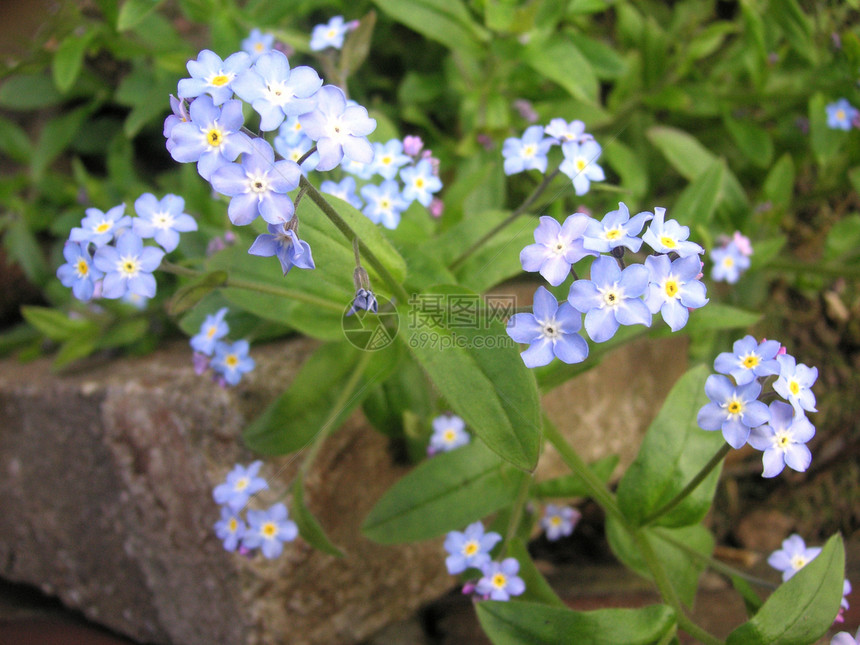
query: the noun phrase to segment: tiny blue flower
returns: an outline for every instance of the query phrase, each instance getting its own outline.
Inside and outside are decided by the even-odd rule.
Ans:
[[[664,221],[665,208],[655,206],[653,218],[648,229],[642,236],[642,240],[658,253],[667,254],[671,252],[677,253],[681,258],[704,253],[702,246],[686,240],[689,236],[689,227],[679,225],[677,221],[670,219]]]
[[[330,47],[337,49],[341,49],[343,45],[345,36],[352,27],[352,23],[345,23],[342,15],[338,15],[331,18],[328,23],[316,25],[313,29],[309,46],[312,51],[320,51]]]
[[[858,110],[851,105],[845,98],[840,98],[839,100],[826,106],[827,118],[827,123],[828,127],[847,131],[851,130],[853,122],[858,116]]]
[[[214,354],[216,342],[227,335],[229,332],[229,327],[224,319],[229,310],[225,307],[220,309],[214,314],[207,315],[198,333],[190,339],[190,345],[194,351],[209,356]]]
[[[223,543],[224,549],[231,552],[236,550],[247,528],[244,522],[235,511],[224,505],[221,509],[221,519],[215,523],[214,527],[216,535]]]
[[[105,213],[96,208],[86,208],[86,215],[81,222],[81,226],[72,228],[70,233],[69,242],[92,243],[98,247],[108,244],[132,224],[131,217],[125,215],[125,204],[123,203],[110,209]]]
[[[750,261],[749,257],[742,253],[734,242],[731,242],[724,246],[716,248],[711,251],[711,259],[713,263],[711,275],[712,279],[716,281],[723,281],[733,284],[737,282],[740,276],[750,265]]]
[[[401,195],[399,185],[396,180],[385,180],[378,186],[371,184],[366,185],[361,188],[361,195],[367,203],[362,211],[370,220],[390,229],[395,229],[399,224],[402,212],[409,206],[409,202]]]
[[[639,213],[631,218],[628,207],[623,202],[619,202],[619,209],[608,212],[601,221],[591,219],[583,235],[583,244],[585,248],[602,253],[607,253],[618,247],[623,246],[634,252],[638,252],[643,241],[638,236],[645,223],[653,217],[652,213],[645,211]]]
[[[696,279],[701,267],[701,263],[697,255],[679,258],[670,262],[668,255],[653,255],[647,257],[644,264],[651,274],[649,288],[645,303],[652,314],[660,313],[673,332],[682,329],[687,323],[690,309],[700,308],[708,302],[705,285]]]
[[[237,385],[241,379],[242,375],[253,370],[255,366],[255,360],[249,356],[249,343],[244,339],[231,344],[220,341],[215,344],[215,355],[211,362],[212,369],[221,376],[228,385]]]
[[[279,151],[279,145],[288,148],[295,145],[304,140],[310,141],[302,129],[301,124],[297,115],[286,117],[279,127],[277,136],[274,141],[275,149]],[[288,158],[285,154],[281,156]]]
[[[173,251],[178,245],[181,232],[197,231],[197,223],[194,218],[183,212],[186,203],[182,197],[171,194],[166,195],[159,201],[152,193],[144,193],[135,202],[135,210],[138,216],[132,220],[133,231],[142,238],[153,238],[167,252]]]
[[[581,518],[581,514],[578,510],[568,506],[559,506],[552,504],[547,504],[540,522],[546,536],[549,541],[555,541],[572,534],[577,524]]]
[[[265,511],[255,510],[249,510],[247,514],[248,526],[242,539],[242,545],[249,549],[260,547],[264,557],[270,559],[278,557],[283,551],[283,543],[295,540],[298,534],[298,528],[295,522],[288,519],[288,512],[286,506],[282,503],[277,503]]]
[[[507,138],[503,145],[502,154],[504,158],[504,171],[506,175],[510,175],[532,169],[537,169],[542,173],[546,172],[547,164],[547,154],[554,141],[553,139],[544,137],[544,127],[535,125],[527,128],[521,140],[515,137]]]
[[[482,523],[478,521],[468,526],[464,532],[452,531],[447,534],[444,544],[445,550],[450,554],[446,559],[446,566],[449,574],[454,575],[461,573],[469,568],[479,569],[491,561],[490,553],[493,548],[502,538],[500,534],[493,532],[485,532]]]
[[[860,630],[859,628],[853,637],[847,632],[843,631],[836,634],[830,642],[830,645],[858,645],[860,642]]]
[[[751,382],[757,377],[762,377],[779,374],[780,368],[776,356],[780,348],[780,343],[776,341],[764,341],[759,344],[753,336],[748,335],[733,343],[732,352],[724,352],[719,354],[714,363],[715,371],[732,376],[737,384],[741,385]]]
[[[89,252],[87,243],[66,242],[63,249],[63,253],[67,263],[60,266],[55,273],[65,287],[71,287],[74,297],[82,301],[89,301],[93,296],[96,281],[102,277],[103,273],[93,266],[92,257]]]
[[[534,232],[535,244],[528,245],[520,252],[520,260],[524,270],[532,272],[537,271],[553,286],[558,286],[566,279],[570,272],[571,265],[589,255],[598,255],[597,252],[584,249],[582,236],[591,219],[586,214],[576,213],[566,218],[564,223],[560,225],[553,217],[541,216],[539,225]]]
[[[197,59],[188,61],[187,68],[192,78],[180,80],[178,84],[178,94],[180,98],[188,98],[197,97],[205,93],[211,95],[214,105],[220,105],[232,98],[233,92],[231,85],[239,74],[245,71],[252,62],[247,52],[236,52],[223,61],[218,55],[209,50],[202,50],[199,54]]]
[[[256,460],[246,468],[240,464],[235,464],[233,469],[228,474],[224,482],[216,486],[213,491],[213,498],[217,504],[224,506],[237,513],[246,505],[252,496],[261,491],[269,488],[266,480],[258,476],[259,471],[263,464],[262,461]]]
[[[358,288],[350,308],[345,315],[349,316],[354,314],[360,310],[368,311],[376,314],[378,310],[378,303],[375,294],[371,290],[363,288]]]
[[[525,583],[517,574],[519,570],[519,562],[514,558],[507,558],[500,562],[488,562],[482,568],[482,577],[478,582],[475,589],[477,593],[488,597],[492,600],[501,601],[508,601],[511,596],[521,595],[525,590]]]
[[[582,326],[581,314],[565,301],[560,305],[549,291],[541,285],[534,294],[533,314],[525,313],[517,313],[509,319],[506,329],[507,333],[516,343],[527,343],[531,346],[520,355],[527,367],[532,368],[549,364],[556,357],[568,364],[583,362],[588,354],[588,344],[578,333]]]
[[[403,153],[403,143],[398,139],[391,139],[386,144],[378,143],[373,144],[374,155],[370,167],[372,173],[379,174],[386,180],[394,179],[401,167],[411,162],[411,158]]]
[[[816,399],[811,389],[818,376],[818,370],[814,367],[810,368],[804,364],[797,364],[795,358],[789,355],[778,355],[776,359],[780,367],[779,376],[773,385],[774,390],[791,404],[800,416],[806,411],[815,412]]]
[[[344,158],[341,163],[341,169],[352,175],[354,175],[362,179],[368,180],[372,178],[374,174],[373,163],[364,163],[350,159]]]
[[[622,271],[614,259],[607,256],[600,256],[593,263],[591,269],[591,280],[577,280],[571,285],[568,301],[575,310],[585,313],[585,329],[591,339],[596,342],[603,342],[614,336],[620,324],[627,325],[640,324],[650,327],[652,315],[646,305],[640,298],[649,286],[650,271],[642,265],[630,265]]]
[[[763,451],[763,477],[770,478],[781,473],[786,465],[798,472],[805,472],[811,463],[812,455],[806,444],[815,434],[815,427],[803,416],[794,416],[793,408],[788,404],[781,401],[774,401],[769,405],[770,417],[769,423],[752,429],[747,442],[754,448]]]
[[[434,454],[440,452],[448,452],[462,446],[469,444],[470,440],[470,435],[465,429],[465,422],[459,416],[453,415],[441,415],[433,419],[432,423],[433,429],[428,448],[428,454]]]
[[[331,180],[324,180],[320,186],[320,191],[324,193],[332,195],[348,203],[357,209],[363,208],[364,204],[356,192],[356,183],[354,177],[348,176],[343,178],[340,182],[335,182]]]
[[[697,415],[698,426],[707,431],[721,430],[726,442],[734,448],[739,450],[747,441],[751,428],[770,422],[770,411],[765,404],[757,400],[762,387],[756,380],[744,385],[736,386],[724,375],[710,375],[706,381],[705,390],[710,402],[701,408]]]
[[[261,55],[271,50],[274,44],[275,38],[273,34],[263,33],[258,28],[252,29],[248,37],[242,41],[241,46],[243,50],[249,54],[252,63]]]
[[[569,123],[562,118],[552,118],[548,126],[544,128],[545,134],[553,138],[560,144],[569,141],[574,141],[581,143],[593,139],[592,135],[585,132],[585,123],[579,120],[574,120]]]
[[[321,171],[331,170],[339,164],[344,157],[364,163],[370,163],[373,158],[373,149],[366,137],[376,129],[376,120],[368,117],[367,110],[359,105],[349,105],[342,90],[335,86],[327,85],[318,89],[316,108],[311,112],[300,115],[300,122],[307,135],[316,142],[320,155],[320,162],[317,169]]]
[[[793,534],[782,542],[781,549],[773,552],[768,558],[768,564],[782,573],[782,580],[786,581],[821,553],[822,548],[818,547],[806,547],[804,540],[797,534]]]
[[[304,134],[300,133],[297,137],[291,138],[283,137],[279,134],[274,140],[274,148],[284,159],[298,164],[298,163],[314,145],[313,141]],[[315,151],[301,163],[300,168],[303,175],[307,176],[307,172],[317,169],[320,158],[319,153]],[[293,142],[288,144],[288,139]]]
[[[601,146],[592,140],[587,140],[581,143],[572,140],[562,143],[562,151],[565,157],[559,167],[560,171],[572,179],[575,193],[580,196],[589,192],[591,181],[605,181],[605,175],[603,169],[596,162],[602,151]]]
[[[307,242],[299,239],[295,231],[287,221],[278,223],[266,225],[269,233],[259,235],[249,249],[248,254],[264,257],[276,256],[280,263],[284,276],[295,266],[304,269],[314,269],[315,266],[310,246]]]
[[[429,159],[422,159],[417,165],[402,169],[400,173],[401,180],[405,183],[402,195],[404,199],[409,202],[416,200],[427,208],[433,199],[433,194],[439,191],[442,187],[441,179],[433,173],[433,167]]]
[[[104,246],[97,249],[92,263],[104,274],[102,296],[109,299],[119,299],[129,292],[150,298],[154,297],[156,290],[156,281],[151,272],[157,269],[164,255],[164,250],[144,246],[141,238],[133,232],[127,231],[118,238],[115,246]]]

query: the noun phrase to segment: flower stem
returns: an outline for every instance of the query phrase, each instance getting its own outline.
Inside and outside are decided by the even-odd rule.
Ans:
[[[533,477],[533,473],[524,473],[522,479],[515,501],[512,507],[502,550],[506,554],[509,545],[515,536],[520,522],[525,505],[528,499],[528,493],[530,489]]]
[[[665,504],[645,517],[641,523],[643,526],[651,523],[673,509],[679,504],[710,474],[713,469],[717,467],[732,448],[729,444],[724,443],[718,451],[690,482],[673,498]]]

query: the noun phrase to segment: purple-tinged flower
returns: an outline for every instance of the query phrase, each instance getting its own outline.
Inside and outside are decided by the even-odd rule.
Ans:
[[[444,202],[440,199],[434,197],[431,201],[429,207],[428,205],[428,210],[431,215],[436,218],[441,217],[444,211]]]
[[[844,98],[840,98],[839,100],[826,106],[827,120],[828,127],[847,131],[852,129],[852,121],[859,115],[858,110],[854,107]]]
[[[190,345],[195,352],[208,356],[212,356],[214,352],[216,343],[220,339],[225,337],[229,332],[229,328],[224,319],[229,310],[225,307],[220,309],[214,314],[207,315],[198,333],[190,339]]]
[[[227,507],[237,513],[246,505],[252,496],[261,491],[268,489],[268,484],[262,477],[258,477],[259,469],[264,465],[262,461],[256,460],[246,468],[240,464],[235,464],[233,469],[228,474],[224,482],[216,486],[213,491],[213,497],[216,503]]]
[[[753,249],[749,238],[745,236],[738,231],[735,231],[732,236],[731,240],[742,255],[749,257],[753,255]]]
[[[424,144],[422,140],[419,136],[411,135],[407,135],[403,140],[403,153],[412,157],[416,157],[420,154]]]
[[[581,518],[581,514],[577,509],[567,506],[559,506],[552,504],[547,504],[540,522],[546,536],[549,541],[555,541],[572,534],[577,524]]]
[[[402,195],[403,199],[409,202],[416,200],[425,207],[429,207],[433,199],[433,194],[439,191],[442,187],[442,182],[433,172],[431,162],[424,158],[417,165],[402,169],[400,173],[401,180],[405,183]]]
[[[591,280],[576,280],[570,287],[568,302],[578,311],[585,313],[585,329],[591,339],[596,342],[603,342],[614,336],[620,324],[627,325],[640,324],[650,327],[652,315],[646,305],[640,298],[648,288],[650,273],[643,265],[630,265],[622,271],[614,259],[607,256],[600,256],[593,263],[591,269]]]
[[[763,451],[763,477],[772,478],[781,473],[786,465],[798,472],[805,472],[811,463],[812,455],[806,444],[815,434],[815,427],[803,416],[794,416],[792,406],[780,401],[774,401],[769,405],[770,417],[769,423],[752,429],[747,442],[756,449]]]
[[[144,193],[135,202],[135,211],[139,217],[132,219],[133,231],[142,238],[153,238],[167,252],[173,251],[178,245],[181,232],[197,231],[197,223],[193,217],[183,212],[185,205],[184,199],[178,195],[167,194],[159,201],[152,193]]]
[[[516,343],[527,343],[531,346],[520,355],[527,367],[532,368],[549,364],[556,357],[568,364],[580,363],[588,356],[588,345],[578,333],[582,326],[581,316],[567,301],[559,304],[551,293],[541,285],[534,294],[533,314],[525,313],[514,314],[508,321],[506,329],[507,333]]]
[[[847,597],[852,591],[852,587],[850,581],[846,578],[843,583],[843,595],[837,615],[834,620],[834,624],[845,622],[844,614],[850,607]]]
[[[804,411],[816,412],[816,400],[811,388],[818,376],[818,371],[816,367],[811,368],[804,364],[797,364],[795,358],[789,355],[778,355],[776,359],[780,367],[779,376],[773,385],[774,390],[791,404],[799,415],[804,415]]]
[[[840,632],[835,635],[830,642],[830,645],[860,645],[860,628],[853,638],[848,632]]]
[[[547,164],[547,154],[554,141],[550,138],[544,137],[543,126],[535,125],[527,128],[521,139],[513,137],[506,139],[503,145],[502,154],[504,158],[504,171],[507,176],[531,169],[537,169],[542,173],[546,172]]]
[[[453,415],[442,415],[433,419],[432,423],[433,429],[428,448],[428,454],[435,454],[439,452],[448,452],[457,448],[468,444],[471,438],[469,434],[465,429],[465,422],[459,416]]]
[[[222,377],[227,385],[237,385],[241,379],[242,375],[253,370],[255,366],[255,360],[249,356],[249,343],[244,339],[231,344],[220,341],[215,344],[215,354],[210,364],[213,370]]]
[[[619,202],[619,209],[608,212],[601,221],[594,219],[590,220],[584,234],[583,246],[587,249],[606,254],[616,247],[624,246],[633,252],[637,252],[641,246],[643,240],[637,237],[646,222],[652,219],[653,214],[647,211],[641,212],[631,218],[628,207],[623,202]]]
[[[783,582],[787,581],[798,571],[819,555],[822,549],[818,547],[806,547],[804,540],[797,534],[793,534],[782,542],[781,549],[773,552],[768,558],[768,564],[782,573]]]
[[[756,380],[744,385],[736,386],[724,375],[710,375],[706,381],[705,391],[711,401],[700,409],[697,416],[698,426],[707,431],[721,430],[726,441],[735,449],[739,449],[747,442],[751,428],[770,422],[770,411],[765,404],[757,400],[762,387]]]
[[[72,228],[70,233],[69,242],[92,243],[98,247],[108,244],[126,228],[131,226],[131,218],[125,214],[125,205],[124,203],[109,209],[106,213],[96,208],[87,208],[85,217],[81,220],[81,226]]]
[[[553,217],[541,216],[539,225],[534,232],[535,244],[528,245],[520,252],[520,260],[524,270],[532,272],[537,271],[553,286],[558,286],[567,278],[572,264],[589,255],[599,255],[595,252],[585,249],[582,238],[591,218],[583,214],[575,213],[566,218],[564,224],[559,224]]]
[[[593,136],[585,132],[585,123],[579,120],[574,120],[569,123],[562,118],[553,118],[544,130],[545,134],[553,138],[560,144],[570,141],[581,143],[586,141],[593,140]]]
[[[197,59],[188,61],[187,68],[192,78],[180,80],[178,84],[178,94],[181,99],[197,97],[205,93],[211,95],[214,105],[220,105],[232,98],[233,92],[232,84],[238,75],[245,71],[249,67],[251,60],[247,52],[236,52],[223,61],[218,55],[209,50],[202,50],[199,54]]]
[[[371,172],[381,175],[384,179],[389,180],[394,179],[397,174],[399,169],[410,162],[412,159],[403,152],[403,143],[397,139],[391,139],[386,144],[376,143],[372,144],[374,152],[372,161],[369,165]]]
[[[285,277],[293,266],[304,269],[314,269],[315,267],[310,246],[306,241],[300,240],[290,222],[281,222],[267,225],[269,233],[259,235],[249,249],[248,254],[264,257],[276,256],[280,262],[283,273]]]
[[[517,99],[513,101],[513,106],[524,120],[533,123],[537,121],[540,118],[538,114],[535,110],[532,102],[526,99]]]
[[[101,278],[103,274],[93,266],[92,257],[89,252],[87,243],[66,242],[63,249],[63,253],[67,263],[60,266],[55,273],[65,287],[71,287],[74,297],[82,301],[88,301],[92,298],[94,293],[95,281]]]
[[[248,526],[242,539],[242,545],[249,549],[260,547],[264,557],[270,559],[278,557],[283,552],[283,543],[293,541],[298,535],[298,528],[295,522],[288,519],[288,512],[286,506],[282,503],[277,503],[265,511],[255,510],[249,510],[247,514]]]
[[[737,384],[741,385],[751,382],[757,377],[762,377],[779,374],[780,367],[776,357],[780,349],[780,343],[774,340],[769,341],[765,340],[759,344],[753,336],[748,335],[743,338],[734,342],[731,352],[724,352],[719,354],[714,363],[715,371],[732,376]]]
[[[163,135],[166,140],[166,145],[168,152],[171,152],[174,142],[170,137],[174,126],[180,123],[188,122],[190,118],[187,105],[183,99],[179,99],[170,94],[169,101],[172,112],[165,120],[163,126]]]
[[[332,195],[348,203],[357,209],[363,208],[364,204],[356,192],[356,183],[353,177],[348,176],[343,178],[340,182],[335,182],[331,180],[324,180],[320,186],[320,192]]]
[[[700,308],[708,302],[705,285],[696,279],[700,269],[700,262],[697,255],[682,257],[670,262],[668,255],[654,255],[646,257],[644,265],[650,272],[650,283],[645,302],[652,314],[660,312],[663,319],[674,332],[684,327],[688,320],[690,309]]]
[[[294,211],[292,199],[286,194],[298,186],[301,175],[300,167],[293,161],[285,160],[275,162],[274,152],[271,146],[263,138],[256,138],[250,141],[254,151],[242,155],[241,163],[232,163],[223,165],[212,174],[211,181],[213,188],[220,193],[232,197],[228,209],[228,216],[234,225],[248,225],[260,214],[268,224],[278,224],[292,218]]]
[[[373,158],[373,149],[366,137],[376,129],[376,120],[368,117],[367,110],[359,105],[348,105],[343,91],[337,87],[326,84],[317,91],[317,106],[312,112],[300,115],[300,122],[307,135],[316,142],[320,155],[320,162],[317,169],[322,171],[334,169],[344,157],[364,163],[370,163]]]
[[[223,543],[224,549],[231,552],[236,550],[247,528],[245,523],[239,516],[237,512],[224,505],[221,509],[221,519],[215,523],[214,527],[216,535]]]
[[[370,220],[389,229],[395,229],[398,225],[403,211],[409,206],[409,202],[405,200],[401,194],[399,185],[396,180],[387,180],[378,186],[371,184],[366,185],[361,188],[361,195],[367,203],[362,211]]]
[[[575,193],[580,196],[589,192],[591,181],[605,181],[605,175],[603,169],[596,162],[602,151],[602,147],[593,140],[587,140],[581,143],[572,140],[562,143],[562,151],[565,157],[559,167],[560,171],[572,179]]]
[[[286,55],[279,51],[273,50],[259,56],[254,65],[238,77],[233,84],[233,89],[237,96],[250,104],[261,116],[260,130],[269,131],[277,129],[287,116],[300,115],[313,110],[315,105],[314,96],[322,84],[322,80],[314,69],[302,65],[291,70]]]
[[[208,355],[195,351],[192,355],[192,366],[196,375],[202,375],[210,368],[210,358]],[[213,352],[214,350],[214,342],[213,344]]]
[[[704,249],[699,245],[686,240],[689,236],[689,227],[680,225],[677,221],[670,219],[664,221],[665,208],[655,206],[653,218],[648,229],[642,236],[642,240],[658,253],[667,254],[673,252],[683,258],[704,253]]]
[[[128,230],[117,239],[116,246],[104,246],[97,249],[92,263],[104,274],[102,296],[109,299],[119,299],[129,292],[134,293],[150,298],[154,296],[156,291],[156,281],[151,272],[157,269],[164,255],[164,251],[151,247],[144,247],[141,237]]]
[[[750,265],[749,257],[741,252],[735,243],[731,242],[727,245],[713,249],[711,252],[711,259],[713,263],[711,275],[712,279],[716,281],[725,281],[731,284],[736,283],[741,275]]]
[[[478,521],[468,526],[464,532],[452,531],[447,534],[444,544],[445,550],[450,554],[446,559],[446,566],[449,574],[456,575],[470,568],[480,569],[486,564],[490,562],[490,552],[497,543],[502,539],[500,534],[493,532],[485,532],[482,523]]]
[[[350,308],[345,315],[349,316],[354,314],[360,310],[368,311],[376,314],[378,310],[378,302],[376,297],[372,290],[361,287],[357,289],[357,290]]]
[[[482,576],[475,588],[476,593],[487,596],[492,600],[501,601],[507,601],[512,596],[521,595],[525,590],[525,583],[517,574],[519,570],[519,562],[514,558],[507,558],[500,562],[491,561],[482,566]]]
[[[176,124],[169,135],[173,147],[168,146],[173,159],[181,163],[197,162],[198,173],[208,181],[216,168],[233,161],[242,153],[252,151],[249,137],[241,131],[243,123],[242,102],[237,100],[227,100],[220,109],[214,105],[211,97],[204,95],[193,101],[189,108],[191,121]]]
[[[273,34],[263,33],[258,28],[252,29],[248,37],[242,41],[241,46],[243,50],[249,54],[251,63],[256,61],[259,56],[273,49],[275,38]]]
[[[313,27],[309,48],[313,51],[321,51],[327,48],[341,49],[344,43],[345,36],[350,30],[356,28],[353,22],[345,23],[343,16],[338,15],[331,18],[328,23],[320,24]]]

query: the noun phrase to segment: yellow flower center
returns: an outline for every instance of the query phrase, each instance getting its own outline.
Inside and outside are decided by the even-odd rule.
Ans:
[[[112,222],[108,221],[103,221],[94,228],[95,232],[100,233],[104,233],[108,231],[112,228]]]
[[[230,77],[224,74],[220,74],[213,77],[210,82],[212,86],[220,87],[225,85],[230,82]]]
[[[581,158],[576,160],[575,164],[578,172],[582,172],[585,168],[587,166],[587,162],[583,159]]]
[[[127,278],[131,278],[137,275],[140,270],[139,262],[137,257],[122,257],[117,264],[117,270]]]
[[[424,179],[420,177],[415,180],[414,184],[416,188],[423,189],[425,184]]]
[[[804,567],[807,563],[806,558],[801,555],[795,555],[791,560],[791,564],[794,569],[798,570]]]
[[[550,518],[549,522],[552,526],[556,527],[562,524],[562,518],[559,516],[555,515]]]
[[[667,248],[675,248],[677,245],[677,241],[673,238],[665,235],[660,237],[660,241],[663,246]]]
[[[759,355],[754,354],[749,354],[744,356],[741,362],[742,366],[747,369],[752,369],[758,365],[760,361]]]
[[[476,541],[472,540],[466,543],[465,543],[462,549],[462,553],[466,556],[472,556],[479,551],[479,545]]]
[[[622,236],[623,232],[620,228],[614,228],[605,232],[605,238],[608,240],[614,240],[618,239]]]
[[[788,434],[784,432],[777,433],[776,443],[778,447],[784,449],[788,447],[791,443],[791,438]]]
[[[793,380],[789,382],[789,390],[793,395],[797,395],[801,389],[799,384],[797,381]]]
[[[228,354],[225,358],[225,363],[229,368],[234,368],[238,365],[239,361],[237,354]]]
[[[841,120],[839,121],[845,120],[846,116],[845,110],[839,109],[836,112],[836,116],[837,120]]]
[[[262,525],[260,530],[263,535],[267,538],[271,538],[275,537],[278,533],[278,529],[277,525],[273,522],[267,522]]]
[[[604,305],[610,307],[614,307],[619,304],[620,299],[617,293],[610,290],[603,294]]]
[[[723,260],[723,265],[728,268],[732,267],[734,264],[734,260],[730,255]]]
[[[446,429],[443,434],[443,440],[447,443],[452,443],[456,438],[456,432],[452,429]]]
[[[504,589],[506,585],[507,581],[506,576],[502,573],[496,573],[492,579],[492,584],[495,588],[500,589]]]
[[[228,523],[228,528],[231,533],[235,533],[237,531],[238,527],[238,523],[235,517],[231,517]]]
[[[235,482],[234,487],[234,491],[241,491],[245,489],[249,485],[249,481],[246,477],[242,477]]]
[[[381,164],[385,165],[389,165],[393,162],[393,158],[389,155],[385,155],[387,156],[383,156],[380,162]]]
[[[89,266],[86,260],[80,258],[77,262],[77,274],[81,277],[86,277],[89,273]]]
[[[740,414],[743,408],[742,403],[735,399],[730,401],[727,406],[727,410],[729,414],[734,415]]]
[[[223,142],[223,132],[215,127],[207,132],[206,136],[207,142],[210,146],[215,147],[220,146]]]
[[[536,154],[537,150],[536,146],[533,144],[528,144],[523,147],[522,156],[528,158],[532,157]]]
[[[264,50],[264,46],[262,42],[258,42],[254,44],[254,50],[258,52],[262,52]]]
[[[385,198],[383,198],[379,203],[380,208],[384,210],[390,210],[391,206],[391,203],[389,199]]]
[[[679,293],[679,286],[677,280],[670,279],[665,282],[664,287],[665,292],[668,297],[673,298],[677,297]]]

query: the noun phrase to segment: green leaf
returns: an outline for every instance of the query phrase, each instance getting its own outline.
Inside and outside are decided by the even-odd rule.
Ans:
[[[84,56],[88,47],[97,33],[93,28],[80,35],[72,34],[65,38],[60,44],[55,52],[52,64],[52,72],[55,85],[62,93],[66,93],[75,83],[82,67]]]
[[[523,215],[506,226],[501,232],[485,243],[456,269],[457,282],[465,287],[479,293],[484,292],[507,279],[522,274],[522,265],[519,258],[519,250],[534,242],[535,218]]]
[[[254,451],[269,455],[289,454],[306,446],[321,432],[330,433],[339,427],[375,386],[382,382],[394,369],[398,353],[395,345],[375,352],[363,352],[346,342],[322,345],[302,367],[289,388],[248,425],[243,434],[244,443]]]
[[[750,621],[742,625],[730,633],[725,645],[769,645],[776,643],[783,645],[809,645],[824,636],[837,614],[842,597],[844,574],[844,549],[841,536],[837,534],[830,538],[820,554],[788,580],[779,586]]]
[[[409,338],[404,339],[437,388],[453,409],[490,448],[519,468],[532,471],[539,455],[541,427],[537,389],[534,377],[522,362],[515,343],[509,341],[503,325],[496,316],[477,318],[472,313],[462,326],[453,327],[450,320],[425,307],[426,302],[434,305],[440,295],[448,307],[464,302],[480,303],[476,294],[460,287],[441,287],[427,300],[418,299],[409,310],[403,304],[398,307],[402,320],[410,320]]]
[[[617,494],[619,506],[627,519],[635,525],[641,524],[646,518],[676,496],[725,444],[721,433],[702,431],[697,422],[697,413],[707,401],[704,392],[705,382],[711,371],[703,365],[687,371],[672,388],[657,416],[649,427],[636,458],[619,482]],[[718,466],[675,508],[656,521],[665,526],[685,526],[698,523],[710,508],[720,471]]]
[[[399,22],[430,39],[441,43],[453,51],[464,51],[476,57],[483,54],[482,41],[488,40],[489,36],[486,31],[474,22],[468,10],[460,0],[372,0],[380,9]]]
[[[810,143],[817,162],[821,166],[828,165],[840,148],[844,140],[844,132],[828,127],[826,115],[826,100],[822,94],[816,93],[809,99],[809,107]]]
[[[770,170],[763,184],[762,193],[765,200],[770,201],[773,206],[778,208],[787,209],[793,198],[795,177],[795,171],[793,159],[790,153],[786,152],[779,159]]]
[[[721,159],[715,159],[705,170],[688,185],[680,195],[673,209],[673,218],[687,226],[705,225],[709,224],[718,205],[722,198],[725,168],[725,162]]]
[[[98,328],[93,322],[87,319],[71,318],[65,313],[58,310],[45,307],[31,306],[21,306],[21,313],[24,319],[49,338],[56,341],[64,341],[82,335],[86,335],[90,330]]]
[[[640,201],[647,193],[649,185],[648,174],[639,157],[635,152],[623,144],[616,138],[606,143],[603,149],[603,153],[610,166],[616,171],[621,178],[621,186],[631,193],[634,201]]]
[[[372,509],[363,523],[362,531],[370,539],[381,544],[394,544],[433,538],[453,530],[458,530],[510,504],[526,474],[507,466],[479,440],[473,440],[469,445],[437,455],[419,465],[388,490]]]
[[[292,503],[291,507],[293,518],[297,525],[302,538],[313,547],[325,553],[338,557],[343,557],[344,553],[328,538],[319,522],[306,506],[304,499],[303,481],[301,477],[297,477],[292,488]]]
[[[15,217],[7,227],[2,237],[2,243],[9,257],[21,267],[28,279],[34,284],[41,284],[47,277],[48,271],[43,252],[32,230],[27,226],[27,222],[21,217]]]
[[[590,64],[573,42],[561,35],[556,35],[544,40],[538,40],[531,42],[522,49],[522,60],[539,74],[557,83],[575,98],[590,104],[596,103],[598,94],[598,81]]]
[[[738,148],[752,163],[761,168],[766,168],[770,165],[774,151],[772,139],[767,131],[757,126],[748,120],[735,120],[725,113],[723,120],[725,126]]]
[[[357,28],[349,32],[345,40],[340,57],[340,78],[345,79],[354,71],[358,69],[368,56],[371,42],[376,22],[376,12],[371,10],[361,19]]]
[[[21,163],[27,163],[30,159],[32,144],[28,136],[25,132],[19,125],[8,119],[0,117],[0,151],[6,154],[9,158]]]
[[[84,105],[49,121],[42,130],[31,158],[31,171],[34,178],[38,180],[50,164],[69,144],[78,134],[85,120],[93,110],[94,106]]]
[[[520,565],[518,576],[524,581],[526,589],[522,595],[517,597],[517,601],[529,601],[540,602],[546,605],[564,608],[565,604],[554,591],[535,565],[523,540],[515,536],[508,545],[507,555],[516,559]]]
[[[0,87],[0,107],[22,111],[35,110],[56,105],[62,102],[63,98],[55,87],[52,80],[47,75],[39,74],[21,75],[11,76]]]
[[[62,343],[52,365],[54,369],[59,369],[66,366],[75,361],[89,356],[96,349],[98,329],[94,327],[87,330],[87,335],[81,335],[70,338]]]
[[[627,71],[627,62],[613,48],[601,41],[590,38],[583,34],[570,32],[567,36],[589,62],[594,72],[595,76],[601,79],[614,79],[624,75]]]
[[[653,145],[658,148],[675,170],[689,181],[693,181],[710,167],[716,159],[714,155],[703,146],[700,142],[687,132],[667,126],[653,126],[647,130],[646,135]]]
[[[227,282],[228,274],[224,271],[213,271],[204,274],[177,290],[167,303],[166,308],[169,316],[177,316],[192,308],[206,296],[214,290],[222,286]]]
[[[117,21],[117,31],[122,32],[133,28],[139,24],[146,16],[157,8],[164,0],[126,0],[120,9]]]
[[[684,332],[694,335],[704,331],[710,331],[730,329],[747,328],[757,323],[761,319],[762,314],[745,310],[728,305],[713,302],[709,302],[706,306],[693,312],[686,327]]]
[[[478,619],[483,629],[494,645],[653,645],[672,630],[675,624],[675,613],[669,606],[655,605],[637,609],[605,609],[582,612],[535,603],[482,601],[476,604]]]
[[[750,270],[758,270],[766,266],[774,258],[778,256],[787,242],[787,238],[783,234],[779,236],[765,240],[756,241],[754,245],[754,252],[751,258]]]
[[[748,616],[754,615],[761,607],[763,603],[761,599],[748,581],[737,575],[730,575],[729,577],[734,588],[743,600]]]
[[[535,495],[540,498],[561,498],[584,497],[589,495],[589,488],[579,476],[572,474],[558,477],[540,482],[535,487]],[[615,455],[609,455],[589,465],[589,467],[602,482],[608,482],[619,461],[619,457]]]
[[[795,51],[809,61],[815,63],[815,53],[819,50],[815,46],[812,39],[812,26],[809,19],[804,13],[796,0],[780,0],[776,2],[770,2],[768,16],[782,28],[783,32]]]
[[[122,347],[132,345],[138,342],[145,336],[149,329],[149,322],[146,318],[140,317],[120,319],[114,324],[100,332],[97,343],[98,349],[107,348]]]
[[[825,243],[823,258],[826,262],[844,261],[855,258],[860,251],[860,214],[854,213],[836,222],[828,233]]]
[[[411,354],[405,354],[401,360],[397,370],[365,399],[363,409],[366,417],[378,430],[390,436],[402,436],[406,430],[406,415],[410,414],[422,419],[428,418],[432,412],[431,389],[424,373]]]

